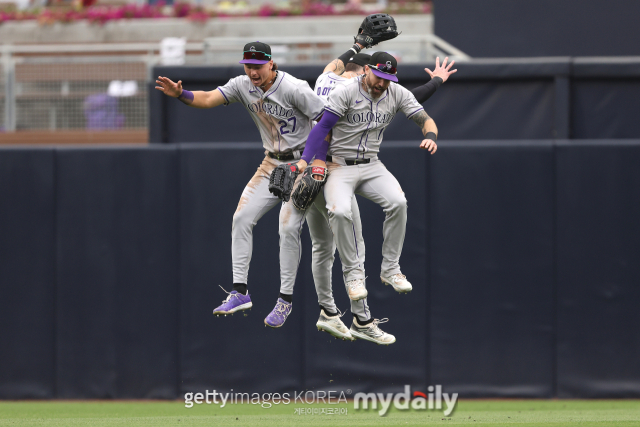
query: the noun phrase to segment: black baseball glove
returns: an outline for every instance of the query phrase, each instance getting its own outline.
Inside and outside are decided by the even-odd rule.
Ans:
[[[300,210],[305,210],[312,204],[316,197],[322,189],[326,181],[328,173],[326,167],[316,166],[308,166],[305,170],[300,180],[291,197],[292,202],[295,207]]]
[[[268,187],[270,192],[284,201],[288,203],[297,176],[300,172],[297,165],[292,163],[280,164],[271,173]]]
[[[359,28],[358,35],[354,37],[354,41],[360,44],[365,48],[369,48],[387,40],[393,39],[399,35],[394,18],[387,14],[373,14],[366,17]]]

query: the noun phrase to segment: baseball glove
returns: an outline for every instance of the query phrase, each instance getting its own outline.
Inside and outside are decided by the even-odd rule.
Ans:
[[[313,202],[321,190],[325,183],[327,178],[327,170],[325,167],[317,166],[308,166],[305,170],[300,180],[291,197],[293,204],[298,210],[306,210]]]
[[[395,38],[399,35],[394,18],[387,14],[372,14],[365,18],[359,28],[358,35],[354,37],[354,41],[364,46],[365,49],[376,45],[381,42]]]
[[[286,202],[290,201],[290,196],[297,176],[300,172],[297,165],[292,163],[280,164],[273,170],[270,176],[268,189],[273,194]]]

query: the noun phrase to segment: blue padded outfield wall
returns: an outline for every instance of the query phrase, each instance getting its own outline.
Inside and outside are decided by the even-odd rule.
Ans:
[[[359,197],[366,241],[369,299],[374,316],[391,318],[383,328],[397,337],[397,342],[387,348],[367,342],[342,342],[315,330],[318,310],[310,269],[310,244],[307,231],[303,231],[304,247],[291,316],[282,329],[265,328],[262,321],[277,301],[279,286],[277,208],[268,213],[255,227],[255,248],[248,281],[255,307],[246,316],[214,318],[210,312],[226,296],[218,286],[231,287],[230,226],[241,192],[263,156],[259,143],[182,144],[118,147],[0,148],[0,398],[175,398],[184,393],[215,389],[242,392],[281,392],[308,389],[398,391],[406,384],[419,391],[434,383],[462,396],[581,397],[640,397],[640,220],[640,140],[441,141],[435,157],[417,149],[417,141],[385,142],[380,157],[402,184],[409,205],[407,237],[401,263],[415,290],[402,296],[378,282],[383,210]],[[334,270],[335,295],[340,309],[349,307],[337,260]]]

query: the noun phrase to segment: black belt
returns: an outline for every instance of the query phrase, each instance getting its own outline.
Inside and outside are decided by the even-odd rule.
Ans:
[[[368,159],[344,159],[345,165],[352,165],[365,164],[370,163],[371,159],[367,158]],[[332,156],[327,155],[326,157],[326,161],[333,162],[332,157]]]
[[[276,153],[268,152],[267,155],[271,158],[282,161],[294,160],[295,158],[294,153],[292,152],[286,152]]]

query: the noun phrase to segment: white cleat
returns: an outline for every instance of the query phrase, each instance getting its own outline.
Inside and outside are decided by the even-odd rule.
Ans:
[[[396,340],[394,336],[383,331],[378,326],[379,324],[387,322],[388,318],[380,319],[375,319],[370,323],[366,325],[360,325],[355,317],[350,329],[350,333],[354,338],[366,340],[382,345],[388,345],[394,343]]]
[[[407,293],[412,290],[412,286],[410,282],[406,278],[406,276],[400,273],[398,273],[388,277],[381,276],[382,283],[386,285],[391,285],[397,292],[402,293]]]
[[[348,295],[351,300],[356,301],[363,299],[367,297],[368,293],[365,287],[364,279],[354,279],[346,283],[346,288]]]
[[[350,341],[354,340],[349,330],[340,318],[342,317],[342,313],[334,316],[330,316],[325,313],[324,309],[321,309],[320,315],[316,325],[319,331],[324,331],[332,335],[337,338]]]

